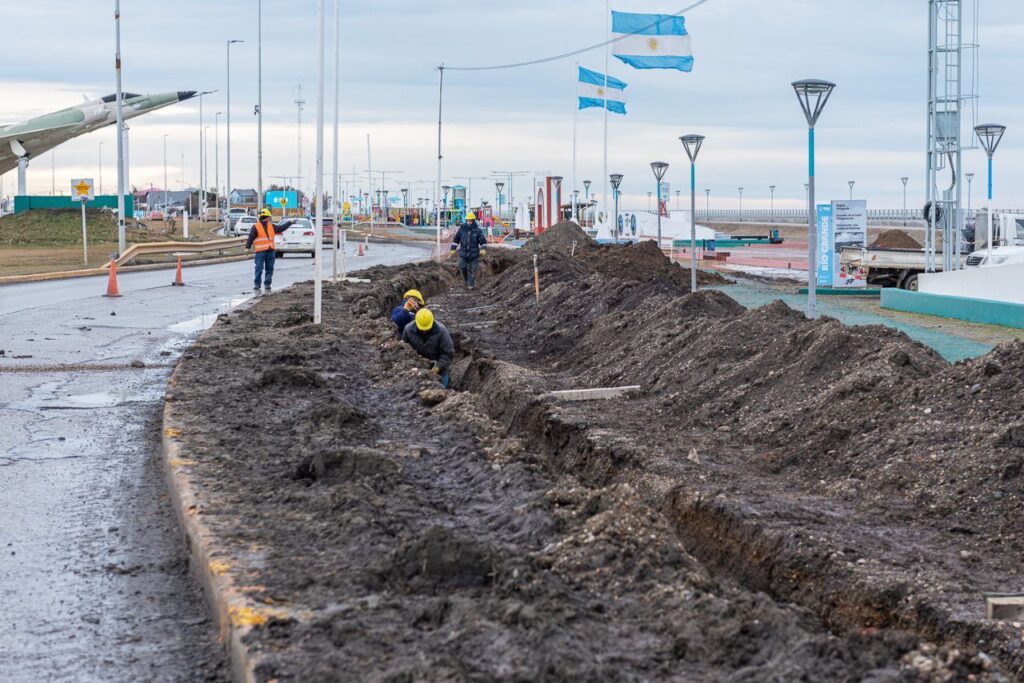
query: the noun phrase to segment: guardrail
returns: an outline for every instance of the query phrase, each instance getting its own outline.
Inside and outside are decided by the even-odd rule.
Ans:
[[[122,266],[141,256],[179,253],[188,254],[205,254],[211,252],[220,252],[221,256],[225,250],[244,246],[247,238],[241,237],[192,242],[184,241],[177,241],[142,243],[136,243],[129,246],[117,259],[118,267]],[[109,267],[109,262],[101,267],[106,271]]]

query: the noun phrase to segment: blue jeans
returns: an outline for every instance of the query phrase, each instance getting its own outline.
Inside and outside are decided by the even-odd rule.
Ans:
[[[459,268],[468,287],[475,287],[475,278],[479,260],[477,259],[479,258],[469,259],[460,256],[459,263]]]
[[[256,252],[254,260],[255,267],[254,284],[254,289],[260,289],[262,280],[264,285],[267,289],[271,289],[276,253],[273,249],[260,252]]]

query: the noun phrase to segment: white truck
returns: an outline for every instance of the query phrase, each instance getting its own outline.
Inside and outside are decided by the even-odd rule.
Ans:
[[[841,248],[840,259],[849,271],[863,268],[866,273],[866,280],[869,285],[884,287],[896,287],[916,292],[918,288],[918,276],[926,271],[926,258],[924,249],[879,248],[864,248],[853,246]],[[940,251],[935,258],[940,271],[942,255]]]
[[[994,215],[993,230],[993,245],[991,262],[989,258],[989,250],[985,247],[978,249],[970,254],[966,261],[966,267],[983,267],[1024,263],[1024,214],[1006,214]],[[986,224],[979,220],[979,231],[981,236],[987,228]]]

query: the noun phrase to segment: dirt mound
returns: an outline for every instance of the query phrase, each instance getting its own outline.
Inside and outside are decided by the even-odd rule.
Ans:
[[[921,244],[907,233],[898,229],[882,231],[874,242],[868,248],[901,249],[921,249]]]
[[[525,246],[526,250],[532,253],[551,253],[555,252],[567,255],[588,251],[597,247],[597,243],[577,224],[571,221],[563,221],[547,229],[539,235],[528,240]]]

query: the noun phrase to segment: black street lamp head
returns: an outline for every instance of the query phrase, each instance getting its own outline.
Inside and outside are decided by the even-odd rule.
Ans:
[[[900,179],[903,184],[906,185],[909,179],[909,177],[901,177]],[[970,175],[974,175],[972,174],[967,174]]]
[[[981,124],[975,127],[975,131],[988,157],[993,156],[1006,130],[1006,126],[999,124]]]
[[[827,81],[816,79],[807,79],[791,83],[794,89],[810,128],[814,128],[836,84]]]
[[[650,164],[656,180],[660,182],[666,173],[668,168],[669,168],[669,164],[659,161],[655,161]]]
[[[614,190],[618,190],[619,187],[623,179],[623,174],[610,174],[610,182]]]
[[[773,194],[776,188],[776,186],[775,185],[771,185],[770,188],[770,190]]]
[[[691,163],[695,163],[699,152],[705,137],[701,135],[693,134],[687,134],[679,138],[683,145]]]
[[[496,188],[499,193],[501,192],[505,184],[504,182],[496,182]]]
[[[585,188],[585,190],[589,190],[589,188],[592,184],[590,180],[583,180],[583,184]]]
[[[564,177],[558,176],[552,176],[551,179],[554,185],[556,190],[560,190],[561,184]]]

